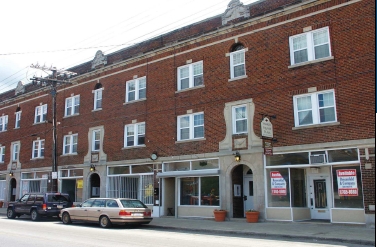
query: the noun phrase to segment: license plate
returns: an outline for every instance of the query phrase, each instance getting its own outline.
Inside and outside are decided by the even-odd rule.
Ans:
[[[57,205],[58,210],[59,209],[62,209],[64,207],[61,205]]]
[[[143,216],[143,213],[133,213],[133,216]]]

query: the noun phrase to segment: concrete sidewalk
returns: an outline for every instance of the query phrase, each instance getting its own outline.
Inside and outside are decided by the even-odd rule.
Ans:
[[[375,238],[376,232],[374,228],[367,227],[366,225],[357,225],[335,224],[319,222],[272,222],[272,221],[253,223],[247,223],[245,219],[228,219],[223,222],[217,222],[212,219],[192,218],[189,219],[185,218],[162,217],[158,218],[154,218],[152,222],[145,227],[152,228],[159,228],[184,231],[192,231],[204,234],[231,234],[260,237],[281,237],[302,240],[335,241],[339,242],[375,246]],[[6,208],[0,208],[0,215],[6,216]]]

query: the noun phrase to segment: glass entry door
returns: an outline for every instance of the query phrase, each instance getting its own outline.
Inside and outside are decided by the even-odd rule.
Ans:
[[[331,198],[330,181],[329,176],[309,176],[309,205],[311,213],[311,219],[330,219]]]

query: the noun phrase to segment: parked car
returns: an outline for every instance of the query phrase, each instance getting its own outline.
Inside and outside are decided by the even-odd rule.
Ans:
[[[92,198],[85,201],[81,204],[71,208],[65,208],[61,210],[60,215],[61,219],[64,224],[69,224],[73,221],[96,222],[102,227],[105,228],[111,227],[112,224],[134,224],[139,225],[144,224],[148,224],[152,221],[151,210],[139,200],[126,198]]]
[[[64,208],[71,207],[73,204],[68,194],[64,193],[29,193],[24,195],[19,199],[13,202],[9,202],[7,209],[7,216],[9,219],[13,219],[22,215],[30,215],[31,220],[35,221],[39,220],[41,216],[59,217],[60,210]]]

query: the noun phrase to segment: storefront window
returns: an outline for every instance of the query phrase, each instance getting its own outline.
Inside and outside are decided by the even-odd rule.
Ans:
[[[189,171],[190,169],[190,161],[185,161],[187,162],[176,162],[168,163],[164,164],[164,170],[165,172],[172,171]]]
[[[151,164],[149,165],[133,165],[132,167],[132,171],[133,175],[135,173],[152,173],[153,171],[153,165]]]
[[[180,179],[180,205],[188,205],[209,206],[218,206],[220,198],[219,195],[219,176],[214,176],[212,177],[189,177]]]
[[[109,175],[124,174],[129,174],[130,172],[130,167],[128,166],[118,166],[114,167],[109,167],[108,169],[108,173]]]
[[[218,159],[207,159],[205,160],[201,160],[185,161],[177,162],[165,163],[163,164],[164,172],[183,171],[206,170],[204,169],[219,169],[219,163]]]
[[[203,177],[199,180],[201,180],[201,205],[207,205],[218,206],[219,204],[219,179],[218,175],[213,177]]]
[[[291,153],[272,155],[267,155],[266,158],[266,166],[288,165],[290,165],[309,164],[309,153],[307,152],[304,152],[300,153]]]
[[[361,174],[359,166],[333,166],[332,171],[333,178],[334,198],[334,208],[363,208],[363,196],[361,180]]]
[[[307,206],[306,195],[305,171],[306,170],[302,169],[291,168],[290,171],[291,186],[292,190],[291,192],[292,202],[292,207],[305,207]]]
[[[192,161],[192,170],[212,169],[218,169],[219,167],[217,158],[216,160],[208,160]]]
[[[290,207],[290,194],[288,168],[275,168],[271,169],[267,169],[267,186],[268,206],[271,207]]]
[[[328,156],[329,162],[341,162],[354,161],[358,161],[358,150],[355,148],[351,149],[347,149],[333,150],[328,150]]]

